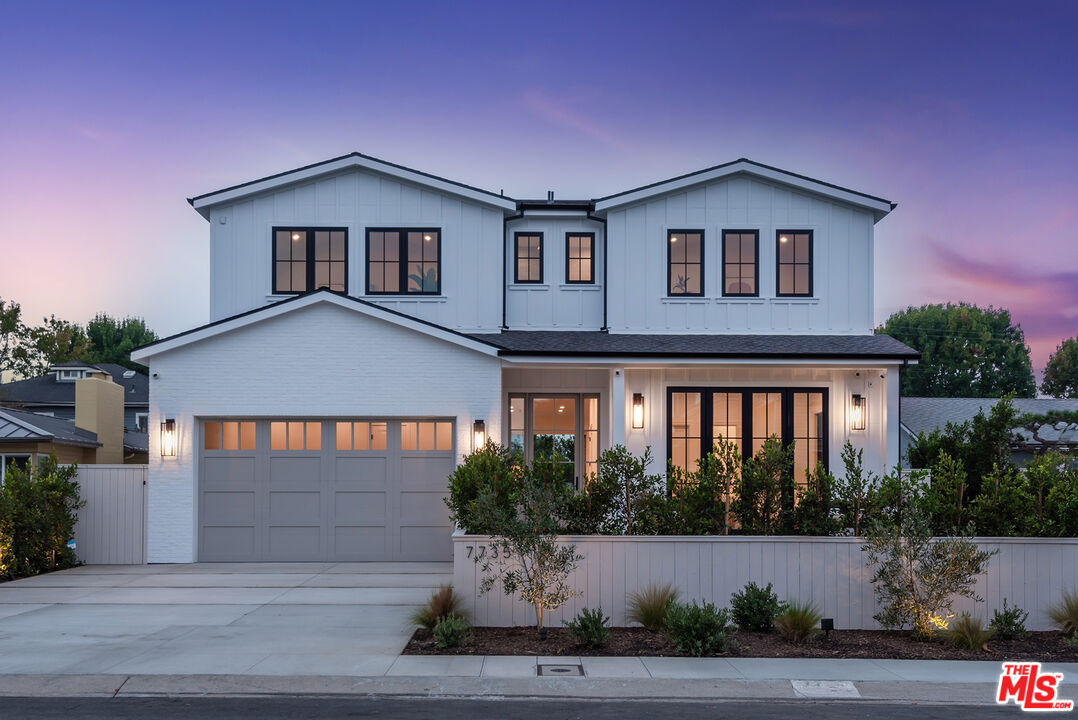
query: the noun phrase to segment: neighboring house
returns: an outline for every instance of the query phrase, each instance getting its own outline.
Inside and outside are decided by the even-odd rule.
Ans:
[[[901,457],[905,460],[910,447],[919,433],[928,434],[935,430],[944,430],[948,423],[959,424],[970,421],[982,410],[987,416],[999,398],[959,398],[903,397],[901,401]],[[1035,454],[1051,450],[1072,454],[1078,452],[1078,423],[1055,421],[1047,423],[1029,423],[1012,431],[1011,451],[1014,459],[1023,465]],[[1053,412],[1078,413],[1078,399],[1016,398],[1011,401],[1019,415],[1043,416]]]
[[[10,407],[71,420],[75,420],[75,382],[92,374],[103,371],[109,374],[114,382],[123,388],[124,429],[146,433],[149,413],[149,383],[146,375],[113,363],[90,364],[78,362],[65,362],[52,365],[46,374],[22,380],[0,384],[0,406]]]
[[[889,201],[744,159],[606,197],[578,200],[518,200],[355,153],[193,198],[190,203],[210,224],[210,323],[140,348],[131,356],[151,373],[148,557],[151,562],[250,560],[447,560],[451,554],[445,480],[460,458],[488,438],[516,447],[529,460],[558,448],[565,479],[579,486],[605,448],[620,444],[637,454],[652,448],[651,472],[664,473],[668,461],[691,469],[719,436],[732,440],[749,456],[772,434],[794,445],[798,478],[820,461],[835,470],[844,441],[864,450],[865,465],[879,472],[899,461],[898,373],[919,354],[891,337],[873,334],[873,227],[895,207]]]
[[[55,454],[60,462],[87,464],[145,463],[147,459],[148,439],[147,432],[124,429],[125,397],[129,394],[128,389],[116,383],[108,372],[101,369],[79,367],[80,376],[63,382],[71,397],[70,406],[40,391],[35,394],[43,402],[51,402],[55,411],[71,417],[58,416],[53,410],[43,411],[43,405],[34,405],[34,411],[0,405],[0,451],[5,465],[16,464],[23,465],[36,463],[38,456]],[[27,386],[24,381],[10,385],[19,385],[24,392]],[[0,384],[0,393],[10,386]],[[77,372],[69,368],[62,372]]]

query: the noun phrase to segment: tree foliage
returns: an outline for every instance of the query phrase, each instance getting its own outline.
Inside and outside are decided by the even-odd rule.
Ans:
[[[1001,397],[1009,392],[1021,397],[1035,397],[1036,387],[1029,351],[1020,326],[1013,324],[1009,311],[990,307],[984,310],[972,304],[949,304],[943,305],[924,305],[918,308],[911,307],[893,314],[876,332],[889,335],[918,350],[922,356],[918,364],[902,370],[902,396],[949,397]]]
[[[121,365],[130,369],[145,370],[144,366],[130,360],[130,352],[136,348],[158,340],[157,334],[147,327],[144,319],[136,317],[113,318],[106,314],[100,313],[87,323],[86,334],[91,346],[88,352],[82,359],[92,363],[112,363]]]
[[[1059,398],[1078,398],[1078,337],[1063,340],[1048,360],[1041,386],[1041,390],[1044,394]]]

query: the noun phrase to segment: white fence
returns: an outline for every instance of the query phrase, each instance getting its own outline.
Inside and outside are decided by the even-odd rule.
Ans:
[[[671,583],[685,600],[706,600],[727,607],[732,594],[751,580],[761,585],[771,582],[780,599],[812,600],[838,629],[877,629],[873,616],[877,611],[871,575],[859,538],[831,537],[670,537],[576,536],[563,539],[575,543],[583,559],[569,580],[580,594],[547,618],[547,625],[560,626],[583,608],[601,606],[615,627],[626,625],[626,596],[653,583]],[[1032,630],[1052,630],[1044,609],[1060,600],[1063,589],[1078,589],[1078,538],[978,538],[977,543],[986,550],[1000,550],[991,560],[987,572],[978,578],[977,593],[985,602],[976,604],[962,597],[953,604],[956,613],[966,610],[986,618],[1006,600],[1030,612],[1027,627]],[[480,596],[481,572],[472,558],[478,552],[489,552],[488,537],[458,534],[454,538],[454,587],[462,596],[476,626],[535,625],[532,608],[515,597],[503,596],[500,586]]]
[[[87,564],[145,564],[146,528],[146,465],[79,465],[77,478],[81,497],[87,504],[78,511],[78,521],[75,528],[76,553],[81,561]]]

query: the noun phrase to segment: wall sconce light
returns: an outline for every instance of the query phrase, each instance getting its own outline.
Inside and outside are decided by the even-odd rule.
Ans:
[[[479,419],[474,421],[473,426],[473,441],[474,445],[473,450],[477,451],[481,449],[485,446],[486,441],[485,420]]]
[[[865,430],[866,426],[867,406],[867,399],[862,395],[856,393],[851,396],[850,417],[851,430],[861,431]]]
[[[644,426],[644,396],[640,393],[634,393],[632,397],[632,410],[631,425],[633,429],[642,429]]]
[[[162,457],[175,457],[177,444],[176,433],[176,423],[173,418],[169,418],[160,423],[160,453]]]

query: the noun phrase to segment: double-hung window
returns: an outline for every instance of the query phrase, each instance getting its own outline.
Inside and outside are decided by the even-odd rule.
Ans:
[[[759,296],[758,251],[758,230],[723,230],[723,283],[722,294],[729,297],[744,296]]]
[[[326,287],[334,292],[347,292],[347,228],[299,227],[274,227],[273,232],[273,294],[298,294]]]
[[[367,230],[367,294],[418,295],[437,295],[441,293],[440,250],[440,230],[433,228],[373,228]]]
[[[777,277],[776,282],[776,296],[813,296],[813,232],[809,230],[779,230],[776,234]]]
[[[701,458],[720,442],[733,442],[744,459],[754,456],[772,436],[786,446],[793,446],[793,477],[798,485],[805,485],[806,473],[815,470],[817,462],[827,467],[827,390],[822,388],[674,388],[668,391],[668,458],[672,464],[689,472],[695,471]]]
[[[595,237],[594,233],[566,233],[566,284],[594,284],[594,249]]]
[[[540,459],[553,462],[556,476],[579,489],[585,487],[587,480],[598,472],[599,416],[599,395],[576,394],[541,395],[535,394],[512,394],[509,398],[509,444],[511,449],[528,464]]]
[[[702,296],[704,292],[703,274],[704,270],[704,230],[668,230],[668,296]]]
[[[514,234],[514,254],[515,262],[514,283],[543,283],[543,232],[519,232]]]

